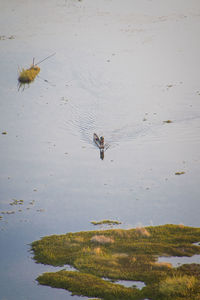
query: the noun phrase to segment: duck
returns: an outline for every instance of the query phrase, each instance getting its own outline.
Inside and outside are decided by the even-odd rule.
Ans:
[[[104,147],[104,137],[102,136],[98,137],[98,136],[95,132],[93,135],[93,140],[101,151],[101,148],[103,151]]]

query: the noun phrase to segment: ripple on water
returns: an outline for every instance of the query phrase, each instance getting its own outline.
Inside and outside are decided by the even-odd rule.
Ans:
[[[83,142],[93,147],[93,136],[94,132],[105,137],[105,141],[109,146],[109,148],[115,147],[119,144],[135,140],[141,137],[147,137],[145,140],[146,143],[159,142],[170,139],[177,143],[178,142],[190,142],[190,144],[200,144],[199,127],[199,117],[194,115],[187,118],[173,119],[172,124],[163,124],[163,120],[152,114],[148,114],[145,118],[141,113],[141,108],[131,99],[117,99],[112,97],[105,99],[98,99],[94,97],[87,98],[89,99],[69,101],[66,106],[66,116],[64,125],[64,129],[74,136],[76,136]]]
[[[110,147],[114,147],[119,143],[131,141],[140,136],[144,136],[149,130],[149,125],[141,120],[135,120],[131,117],[126,115],[125,117],[118,112],[114,110],[110,111],[99,109],[95,105],[95,104],[90,107],[84,107],[78,106],[74,104],[68,104],[68,110],[65,125],[66,130],[68,130],[72,134],[79,137],[84,142],[91,145],[93,144],[93,135],[95,131],[99,136],[103,135],[105,137],[105,141]]]

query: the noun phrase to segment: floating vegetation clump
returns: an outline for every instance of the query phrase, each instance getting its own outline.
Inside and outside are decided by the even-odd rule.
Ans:
[[[8,209],[8,206],[12,206],[13,209],[16,209],[14,210],[8,210],[0,211],[0,214],[3,216],[0,216],[0,219],[4,218],[6,221],[6,223],[9,217],[7,219],[7,215],[12,215],[20,213],[23,211],[24,212],[34,208],[35,200],[32,200],[28,203],[25,201],[21,199],[12,199],[12,201],[8,203],[7,207]],[[34,211],[37,212],[44,212],[44,209],[36,209],[35,207]],[[27,206],[28,204],[28,208]]]
[[[1,214],[7,214],[8,215],[15,214],[15,211],[2,211]]]
[[[91,224],[96,225],[118,225],[122,223],[118,221],[108,220],[102,220],[100,221],[91,221]]]
[[[162,122],[168,124],[171,123],[173,122],[171,120],[167,120],[165,121]]]
[[[179,172],[176,172],[175,175],[182,175],[186,173],[183,171]]]
[[[39,73],[40,72],[40,68],[37,66],[41,63],[47,59],[55,55],[57,53],[53,53],[36,64],[34,63],[34,59],[33,57],[33,62],[30,68],[26,69],[22,68],[19,72],[19,76],[18,78],[19,84],[19,88],[23,85],[28,84],[34,81],[34,80]]]
[[[141,300],[146,298],[157,300],[200,300],[200,264],[187,264],[174,268],[167,261],[167,256],[192,256],[195,254],[200,254],[200,247],[194,244],[200,242],[200,228],[195,228],[177,225],[164,225],[160,226],[132,229],[127,230],[121,229],[116,229],[70,233],[63,235],[54,235],[45,237],[38,241],[32,242],[32,248],[36,262],[56,266],[63,266],[67,264],[76,268],[79,272],[63,270],[58,272],[45,273],[39,276],[37,280],[40,284],[58,288],[62,288],[72,292],[73,295],[80,295],[90,297],[94,297],[107,300]],[[147,285],[140,290],[134,287],[125,287],[121,285],[113,282],[118,280],[141,281]],[[166,255],[166,263],[158,263],[158,257]],[[105,280],[105,278],[110,279],[110,281]]]
[[[24,200],[21,200],[13,199],[13,201],[9,203],[11,206],[16,205],[22,205],[24,202]]]
[[[0,40],[4,40],[11,39],[9,40],[15,39],[15,36],[11,35],[11,36],[0,35]]]
[[[22,70],[20,72],[18,79],[19,82],[23,84],[33,82],[36,77],[40,71],[40,68],[36,65],[33,64],[29,69],[26,69],[22,68]]]
[[[37,212],[44,212],[46,210],[42,209],[37,209]]]
[[[30,205],[34,205],[35,204],[35,200],[33,200],[29,202]]]

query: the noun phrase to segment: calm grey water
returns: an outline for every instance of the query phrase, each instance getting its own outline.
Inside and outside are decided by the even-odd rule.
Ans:
[[[199,60],[200,44],[200,3],[196,0],[151,0],[58,0],[46,1],[0,0],[0,133],[7,131],[6,135],[0,134],[0,212],[15,211],[15,214],[1,214],[0,227],[1,278],[0,283],[0,300],[73,299],[69,292],[38,286],[35,279],[40,273],[54,268],[35,264],[29,251],[31,242],[45,235],[93,229],[90,220],[116,219],[122,222],[123,229],[139,225],[155,225],[169,223],[199,226],[200,124],[200,64]],[[36,62],[55,52],[55,56],[41,63],[41,71],[38,78],[23,90],[18,90],[17,82],[18,68],[27,67],[31,64],[34,56]],[[92,142],[93,132],[104,136],[108,147],[103,161],[99,157],[99,151]],[[23,205],[10,205],[12,199],[23,200]],[[178,177],[174,172],[186,172]],[[162,123],[170,119],[172,123]]]
[[[187,256],[180,257],[174,256],[176,257],[160,257],[158,258],[158,262],[166,262],[172,264],[173,267],[177,267],[184,264],[189,264],[193,263],[200,264],[200,255],[194,255],[191,257],[185,257]]]

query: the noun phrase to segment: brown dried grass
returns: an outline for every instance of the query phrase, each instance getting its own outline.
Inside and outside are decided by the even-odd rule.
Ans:
[[[114,243],[114,240],[112,238],[104,236],[105,235],[97,235],[93,236],[90,240],[92,241],[90,242],[101,244],[105,244]]]
[[[135,229],[137,234],[141,236],[148,237],[150,236],[150,234],[145,227],[138,227]]]
[[[38,66],[34,65],[33,65],[28,69],[23,69],[21,70],[19,75],[18,80],[21,83],[29,83],[33,81],[40,71],[40,68]]]

